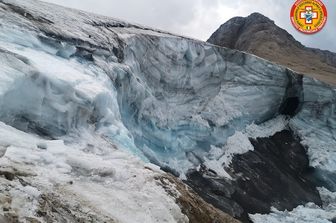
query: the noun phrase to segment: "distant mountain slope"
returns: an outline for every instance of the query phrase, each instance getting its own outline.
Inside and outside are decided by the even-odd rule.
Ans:
[[[273,21],[259,13],[254,13],[247,17],[236,17],[231,19],[219,27],[219,29],[214,33],[212,35],[207,42],[217,45],[248,52],[290,68],[300,73],[304,73],[329,83],[336,84],[336,54],[329,51],[310,48],[306,47],[296,40],[285,30],[277,26]]]

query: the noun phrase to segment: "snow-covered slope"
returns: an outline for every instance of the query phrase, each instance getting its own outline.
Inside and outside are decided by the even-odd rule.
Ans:
[[[14,168],[24,175],[29,174],[30,188],[20,187],[20,177],[14,182],[4,182],[13,200],[13,206],[19,210],[19,216],[32,216],[42,206],[37,203],[42,192],[55,190],[55,194],[83,199],[80,203],[91,211],[96,210],[94,217],[101,221],[102,216],[121,222],[183,222],[188,220],[174,201],[154,179],[158,174],[153,166],[145,163],[151,162],[183,178],[189,169],[197,169],[202,163],[214,169],[222,176],[228,176],[222,167],[223,163],[228,165],[234,153],[243,153],[253,148],[248,139],[269,136],[290,126],[302,139],[308,149],[312,165],[320,170],[321,178],[334,174],[335,162],[335,88],[296,74],[289,70],[248,54],[173,35],[168,33],[108,18],[30,0],[0,0],[0,112],[1,130],[0,145],[4,154],[0,161],[6,168]],[[290,121],[280,115],[296,115]],[[336,189],[332,178],[329,183],[331,190]],[[16,200],[22,193],[26,196],[24,201]],[[29,208],[16,206],[32,202]]]
[[[5,154],[0,161],[0,171],[6,178],[0,178],[2,214],[9,219],[18,216],[20,221],[29,223],[28,217],[51,222],[62,222],[66,220],[73,222],[78,219],[90,219],[94,222],[186,222],[188,218],[182,214],[180,209],[173,198],[168,196],[163,188],[157,184],[155,177],[158,173],[153,172],[150,168],[145,168],[142,162],[133,157],[120,151],[113,145],[97,136],[86,135],[84,141],[68,144],[61,140],[46,140],[36,136],[29,135],[4,124],[0,122],[0,147],[5,150]],[[58,210],[53,216],[49,213],[53,208]],[[67,210],[72,210],[66,215],[61,213]],[[61,204],[49,205],[49,202]],[[43,218],[49,215],[50,220]],[[144,212],[144,205],[148,211]]]

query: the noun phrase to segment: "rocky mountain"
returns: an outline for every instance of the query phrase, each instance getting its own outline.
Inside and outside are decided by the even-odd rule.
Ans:
[[[326,50],[322,50],[306,47],[296,40],[285,30],[277,26],[273,21],[261,14],[257,13],[254,13],[247,17],[236,17],[231,19],[219,27],[212,35],[207,42],[220,46],[236,49],[254,54],[258,56],[292,69],[296,71],[319,79],[328,83],[336,84],[336,54]]]
[[[32,0],[0,0],[0,215],[0,221],[9,222],[120,222],[124,223],[153,222],[283,222],[285,218],[295,222],[326,222],[335,220],[336,194],[336,114],[336,88],[332,86],[250,54],[175,35],[170,33],[106,17]]]

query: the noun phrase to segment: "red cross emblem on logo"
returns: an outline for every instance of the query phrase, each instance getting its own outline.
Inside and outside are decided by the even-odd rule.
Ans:
[[[303,33],[308,34],[313,34],[319,32],[323,28],[327,21],[327,11],[326,7],[321,0],[296,0],[291,9],[290,14],[290,18],[293,25],[297,30]]]
[[[301,11],[300,13],[300,17],[301,19],[305,19],[305,24],[311,24],[313,23],[313,19],[317,19],[318,17],[318,13],[315,11],[313,11],[313,7],[311,6],[306,6],[305,9],[305,11]]]

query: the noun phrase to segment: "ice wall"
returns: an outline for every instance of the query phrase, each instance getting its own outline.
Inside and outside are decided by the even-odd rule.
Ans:
[[[290,122],[290,126],[298,135],[302,139],[302,143],[307,149],[310,160],[310,165],[316,168],[317,174],[320,178],[322,182],[328,182],[325,186],[334,192],[336,189],[336,124],[336,88],[331,86],[309,78],[303,78],[303,88],[304,98],[302,107],[300,111]]]
[[[282,103],[286,95],[288,83],[297,77],[289,73],[286,69],[276,66],[253,56],[222,48],[218,48],[197,42],[173,37],[134,36],[125,40],[124,61],[128,68],[123,75],[117,77],[116,82],[119,103],[123,121],[132,134],[138,147],[142,149],[151,160],[163,166],[171,167],[182,172],[193,166],[198,166],[212,146],[221,146],[225,144],[228,137],[241,130],[253,122],[261,123],[277,116]]]
[[[130,151],[177,174],[184,173],[187,169],[196,167],[201,163],[209,160],[211,148],[225,148],[227,139],[253,123],[261,124],[282,114],[294,116],[290,125],[303,140],[309,149],[311,160],[314,166],[322,165],[330,171],[335,166],[330,154],[334,154],[335,150],[334,116],[335,90],[331,87],[293,73],[287,69],[273,64],[257,57],[237,51],[221,48],[199,41],[178,36],[165,32],[104,17],[32,1],[5,0],[0,3],[0,11],[4,16],[0,17],[1,76],[0,103],[0,120],[19,129],[51,138],[57,138],[65,136],[80,136],[83,132],[90,131],[101,134],[112,142],[117,142],[120,147]],[[314,154],[322,149],[325,159],[320,162]]]

